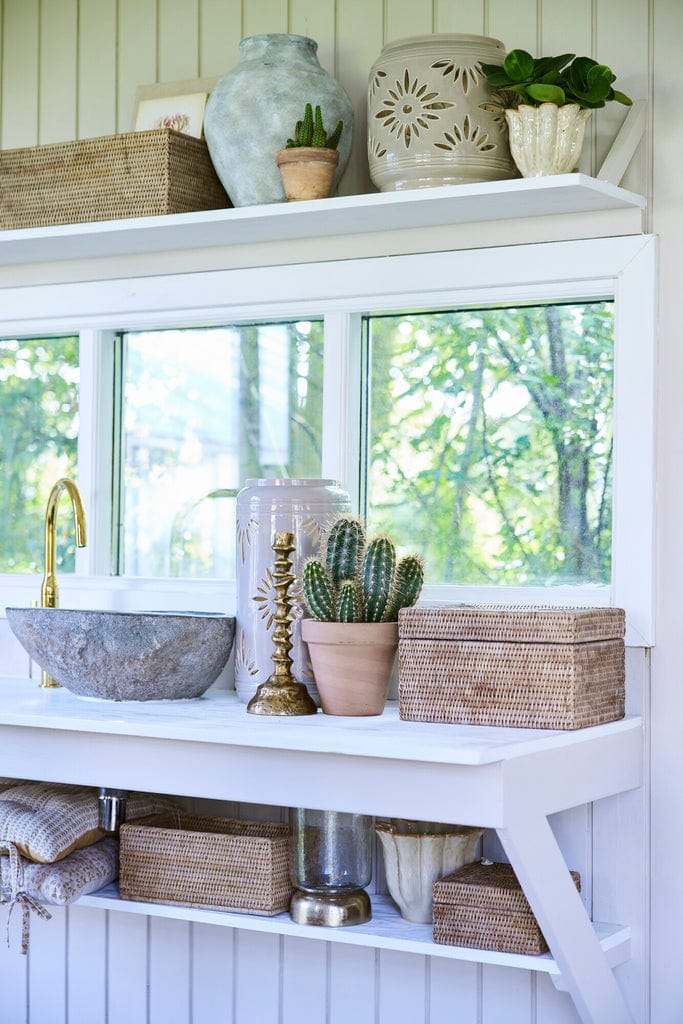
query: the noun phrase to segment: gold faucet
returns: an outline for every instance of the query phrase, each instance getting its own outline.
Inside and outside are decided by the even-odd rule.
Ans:
[[[53,487],[48,498],[45,519],[44,576],[41,589],[41,608],[58,608],[58,586],[55,572],[56,526],[56,518],[58,503],[62,492],[66,491],[71,501],[75,525],[76,543],[78,547],[86,547],[86,532],[85,517],[81,497],[77,487],[72,481],[61,477]],[[46,672],[42,670],[40,687],[57,687],[61,685]]]

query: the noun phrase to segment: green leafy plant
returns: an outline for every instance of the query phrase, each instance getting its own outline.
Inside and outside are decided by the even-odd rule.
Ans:
[[[314,114],[311,104],[307,102],[303,119],[298,121],[295,128],[294,138],[289,138],[286,143],[285,148],[311,147],[331,149],[336,149],[341,137],[343,129],[343,121],[339,121],[333,132],[328,136],[324,128],[320,106],[316,105]]]
[[[320,621],[359,622],[396,622],[400,608],[412,606],[418,599],[424,578],[423,562],[419,556],[410,554],[398,559],[394,542],[388,536],[380,535],[368,540],[363,525],[356,517],[342,516],[334,523],[321,544],[321,559],[307,559],[303,569],[303,585],[305,602],[312,615]]]
[[[632,102],[630,98],[612,87],[616,77],[608,66],[600,64],[588,57],[577,57],[573,54],[564,54],[554,57],[534,58],[523,49],[514,49],[508,53],[502,66],[483,64],[482,70],[490,86],[496,90],[515,94],[517,102],[535,106],[548,102],[561,106],[572,103],[585,108],[600,108],[612,100],[628,105]]]

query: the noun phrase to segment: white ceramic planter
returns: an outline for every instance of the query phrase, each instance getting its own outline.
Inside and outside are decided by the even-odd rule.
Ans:
[[[482,72],[482,63],[502,64],[505,57],[504,43],[487,37],[461,34],[435,34],[393,41],[385,46],[370,72],[368,94],[368,157],[371,178],[381,191],[387,191],[513,178],[518,176],[509,151],[503,107],[490,109],[495,98]]]
[[[510,149],[516,165],[524,178],[573,172],[577,167],[583,145],[585,128],[591,110],[574,104],[566,104],[560,107],[552,103],[544,103],[539,106],[520,105],[517,109],[506,109],[505,116],[508,124]]]
[[[387,822],[377,821],[376,830],[382,844],[387,884],[390,894],[399,907],[402,917],[414,923],[433,923],[432,894],[434,882],[463,866],[477,859],[478,843],[485,829],[465,826],[391,819]]]
[[[349,494],[333,480],[317,479],[251,479],[237,496],[237,604],[235,642],[235,684],[239,698],[246,703],[253,697],[258,686],[269,678],[273,670],[272,656],[274,649],[272,637],[275,611],[272,569],[275,556],[272,547],[275,532],[290,532],[294,534],[295,550],[292,554],[292,570],[298,581],[289,590],[294,599],[292,630],[292,673],[297,680],[304,683],[314,700],[318,698],[307,650],[300,640],[300,624],[303,608],[301,601],[300,570],[304,560],[318,552],[320,538],[338,514],[351,511]]]

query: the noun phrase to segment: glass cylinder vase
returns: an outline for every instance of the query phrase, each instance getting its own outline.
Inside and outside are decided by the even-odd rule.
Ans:
[[[351,511],[350,495],[332,479],[249,479],[237,497],[237,511],[235,671],[235,687],[240,700],[247,704],[255,694],[258,686],[269,678],[273,670],[272,656],[274,652],[273,633],[276,615],[272,543],[275,532],[292,532],[295,548],[291,555],[292,572],[297,579],[289,591],[293,599],[291,641],[292,674],[297,681],[305,684],[311,697],[318,703],[318,694],[307,649],[301,638],[300,628],[302,613],[301,568],[306,558],[318,554],[321,535],[328,529],[338,514]]]
[[[297,923],[331,926],[345,926],[363,923],[371,919],[370,900],[364,888],[370,882],[372,875],[372,854],[373,824],[371,816],[347,812],[293,808],[289,811],[292,834],[290,876],[296,890],[290,905],[290,915]]]

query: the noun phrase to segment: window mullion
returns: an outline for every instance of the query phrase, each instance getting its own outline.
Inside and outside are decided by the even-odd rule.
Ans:
[[[358,511],[360,492],[361,421],[361,315],[356,313],[335,312],[324,315],[323,421],[322,435],[322,475],[337,480],[350,493],[353,508]]]
[[[88,543],[86,548],[77,550],[77,573],[84,575],[109,575],[111,566],[112,468],[113,423],[113,384],[114,332],[86,329],[79,333],[80,371],[79,403],[78,481],[86,512]]]

